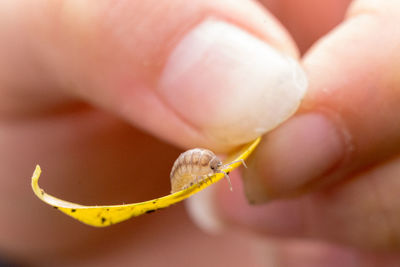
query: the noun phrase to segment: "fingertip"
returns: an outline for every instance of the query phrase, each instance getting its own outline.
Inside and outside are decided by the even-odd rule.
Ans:
[[[161,77],[158,92],[168,105],[187,121],[189,121],[210,140],[213,145],[219,148],[228,147],[248,142],[270,130],[275,127],[292,114],[297,108],[306,91],[307,85],[307,79],[299,63],[280,52],[258,38],[230,23],[217,19],[212,18],[202,22],[186,35],[171,53]]]
[[[246,196],[254,203],[261,203],[276,198],[288,197],[309,190],[311,186],[315,185],[331,171],[340,165],[350,151],[350,146],[343,133],[342,129],[338,128],[337,124],[332,122],[329,117],[324,114],[318,113],[306,113],[304,114],[299,114],[290,119],[283,125],[268,135],[268,138],[264,139],[249,162],[250,167],[244,171],[243,179]]]
[[[267,13],[260,6],[248,1],[218,3],[203,1],[186,3],[172,1],[169,5],[160,5],[152,15],[143,17],[141,23],[156,33],[157,37],[142,31],[130,22],[126,25],[126,11],[119,6],[114,12],[122,12],[120,20],[110,14],[103,15],[114,27],[101,23],[100,38],[110,37],[104,41],[105,47],[97,48],[89,54],[91,61],[101,62],[94,68],[105,75],[87,75],[93,80],[77,89],[78,94],[97,104],[120,114],[136,125],[168,141],[183,147],[204,146],[219,152],[225,152],[250,141],[270,130],[287,118],[296,110],[307,88],[306,76],[297,60],[297,50],[284,29]],[[150,7],[127,4],[127,9],[140,10],[139,17]],[[170,13],[160,11],[179,7],[180,12],[172,17]],[[113,54],[104,56],[104,52],[113,49]],[[93,71],[86,62],[84,71]],[[160,25],[160,16],[165,24]],[[138,41],[133,43],[132,38]]]
[[[40,56],[42,66],[57,84],[51,88],[44,88],[46,92],[84,100],[121,116],[135,125],[163,139],[183,147],[204,146],[223,153],[239,145],[250,141],[270,130],[287,118],[296,110],[307,86],[305,74],[297,60],[298,52],[292,40],[283,28],[261,5],[251,1],[205,1],[196,0],[190,1],[171,1],[156,6],[135,2],[122,2],[110,8],[109,2],[98,5],[87,2],[71,2],[61,10],[57,4],[46,16],[38,18],[33,27],[39,28],[38,40],[31,45]],[[59,12],[60,18],[52,24],[53,12]]]
[[[223,221],[215,204],[216,199],[217,189],[214,185],[199,192],[195,195],[188,199],[186,203],[186,207],[191,218],[199,228],[208,233],[213,234],[219,234],[225,232],[225,226]]]

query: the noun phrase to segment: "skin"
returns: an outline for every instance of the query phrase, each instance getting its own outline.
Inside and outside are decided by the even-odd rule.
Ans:
[[[29,1],[2,1],[0,5],[0,166],[1,173],[0,202],[0,250],[3,258],[36,266],[105,266],[135,263],[139,266],[187,266],[189,262],[199,266],[242,265],[306,266],[398,266],[400,241],[399,207],[399,175],[400,128],[398,121],[400,99],[399,20],[400,5],[397,0],[378,4],[371,0],[347,1],[330,0],[280,1],[216,1],[140,1],[36,1],[34,5]],[[246,180],[262,189],[257,194],[246,188],[247,197],[261,205],[252,209],[247,203],[236,181],[234,194],[222,189],[216,201],[227,225],[225,235],[209,237],[192,225],[181,205],[105,229],[88,228],[55,211],[37,200],[29,187],[29,178],[36,162],[43,166],[42,187],[54,195],[83,204],[105,204],[140,201],[165,194],[169,191],[168,174],[179,150],[199,146],[226,152],[238,144],[219,146],[215,140],[202,134],[207,129],[197,129],[195,121],[180,120],[170,108],[155,102],[151,93],[171,51],[180,38],[206,15],[221,17],[255,34],[282,53],[298,59],[306,70],[310,86],[299,112],[264,139],[244,174]],[[322,114],[343,137],[342,141],[323,150],[341,159],[332,166],[308,152],[317,147],[309,139],[312,133],[297,131],[296,118],[309,113]],[[285,165],[294,161],[283,178],[271,170]],[[308,172],[326,165],[330,168],[316,173]],[[288,153],[283,139],[294,144]],[[323,136],[324,131],[312,131]]]

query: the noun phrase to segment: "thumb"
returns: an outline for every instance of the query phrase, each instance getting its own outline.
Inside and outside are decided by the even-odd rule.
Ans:
[[[189,205],[195,216],[202,215],[203,221],[198,220],[202,225],[211,229],[221,222],[257,231],[264,234],[297,238],[310,238],[356,246],[360,248],[398,249],[399,229],[398,173],[400,144],[400,127],[398,116],[400,110],[399,69],[399,49],[400,37],[398,26],[400,5],[398,1],[387,1],[383,4],[375,1],[361,0],[354,2],[349,11],[349,18],[314,46],[304,59],[311,87],[299,113],[267,136],[259,146],[244,174],[244,189],[249,200],[259,204],[271,201],[268,205],[250,206],[244,200],[239,189],[232,193],[220,190],[218,194],[210,193],[204,198],[214,200],[213,205],[199,205],[207,202],[199,198]],[[370,218],[380,218],[378,222]]]
[[[168,141],[184,147],[205,146],[224,151],[253,139],[274,127],[295,111],[306,89],[305,76],[295,59],[297,52],[291,40],[277,22],[259,6],[252,1],[195,1],[136,2],[119,2],[118,6],[111,2],[67,1],[61,8],[59,3],[46,4],[45,8],[36,6],[28,11],[26,25],[22,25],[23,30],[33,29],[36,35],[27,45],[36,52],[35,64],[40,65],[41,77],[51,77],[51,86],[34,86],[41,88],[36,104],[63,95],[64,99],[73,96],[118,114],[138,127]],[[39,8],[47,15],[37,13]],[[19,84],[22,90],[27,91],[26,87]]]

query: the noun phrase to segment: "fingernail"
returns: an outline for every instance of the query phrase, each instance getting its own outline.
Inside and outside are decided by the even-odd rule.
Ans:
[[[229,192],[225,190],[219,190],[214,196],[214,210],[218,211],[213,218],[223,225],[224,229],[235,230],[239,228],[270,235],[283,237],[294,236],[299,236],[303,234],[304,226],[304,218],[303,209],[300,201],[294,200],[279,200],[263,205],[250,205],[243,193],[242,187],[235,185],[235,192]]]
[[[294,113],[306,91],[307,85],[307,79],[300,65],[294,60],[282,54],[262,40],[239,28],[232,24],[216,19],[207,19],[187,33],[172,52],[165,66],[157,89],[164,102],[172,108],[183,119],[189,122],[206,136],[222,146],[229,145],[235,145],[250,141],[273,128]]]
[[[292,234],[299,234],[303,226],[303,217],[301,213],[302,210],[298,202],[294,203],[290,201],[278,201],[270,203],[267,205],[249,205],[243,193],[243,187],[238,173],[234,171],[231,175],[230,173],[234,190],[231,192],[224,183],[220,182],[200,192],[188,199],[186,207],[191,218],[199,228],[208,233],[213,234],[220,234],[231,231],[237,231],[238,227],[254,231],[265,232],[276,235],[283,236],[288,236]]]
[[[189,215],[198,227],[204,231],[211,234],[217,234],[223,232],[224,226],[222,219],[219,217],[219,213],[215,206],[216,200],[216,186],[211,186],[199,192],[195,195],[188,199],[185,204]]]
[[[336,166],[341,162],[344,157],[345,149],[344,140],[340,132],[331,121],[321,114],[313,113],[309,114],[299,115],[294,117],[270,134],[260,145],[256,153],[248,163],[249,168],[245,170],[243,179],[246,195],[250,202],[255,203],[262,203],[274,198],[282,196],[289,195],[305,185],[322,177],[327,174]]]
[[[242,183],[237,171],[232,171],[230,176],[233,188],[231,192],[226,183],[222,183],[226,181],[221,181],[201,191],[189,198],[186,202],[186,206],[189,216],[200,229],[210,234],[220,234],[226,231],[229,225],[224,218],[218,203],[221,202],[219,195],[224,195],[226,194],[232,196],[239,194],[240,201],[246,204],[248,202],[243,201],[242,192]],[[236,206],[236,203],[232,204]]]

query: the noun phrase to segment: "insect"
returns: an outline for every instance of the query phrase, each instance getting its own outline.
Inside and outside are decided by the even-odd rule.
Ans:
[[[232,191],[232,187],[230,179],[227,173],[223,169],[235,163],[240,162],[246,167],[244,160],[239,160],[231,162],[228,164],[223,165],[221,160],[211,151],[207,149],[195,148],[181,153],[174,163],[170,174],[171,186],[171,194],[187,188],[195,184],[198,184],[216,173],[223,173],[229,184],[231,192]]]

